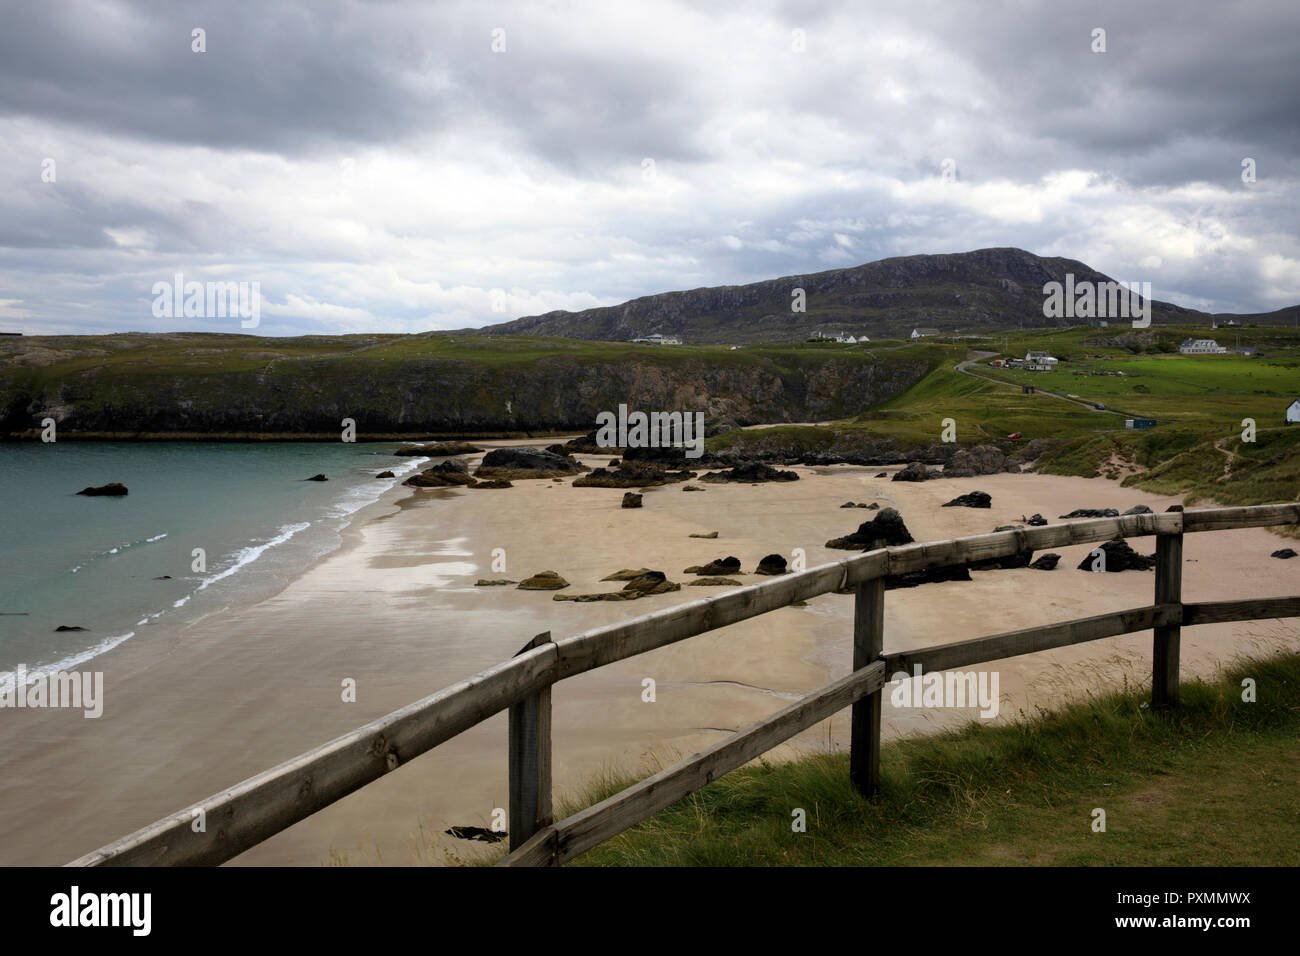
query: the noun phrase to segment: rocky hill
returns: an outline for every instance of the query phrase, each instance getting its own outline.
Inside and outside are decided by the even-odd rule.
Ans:
[[[1079,319],[1043,317],[1044,285],[1072,273],[1077,281],[1107,282],[1113,279],[1074,259],[1041,257],[1017,248],[993,248],[964,253],[890,258],[855,267],[746,284],[649,295],[617,305],[574,312],[560,311],[526,317],[478,330],[484,333],[541,335],[604,341],[624,341],[656,333],[677,336],[689,343],[747,343],[801,340],[818,333],[866,334],[873,339],[906,337],[917,326],[972,333],[995,328],[1061,326],[1081,323]],[[1153,322],[1209,323],[1213,316],[1155,300],[1152,309]],[[1293,322],[1300,306],[1272,314],[1230,316],[1237,320],[1276,324]],[[806,312],[792,312],[792,292],[799,287],[805,291]],[[1137,282],[1150,278],[1135,274],[1118,278]]]

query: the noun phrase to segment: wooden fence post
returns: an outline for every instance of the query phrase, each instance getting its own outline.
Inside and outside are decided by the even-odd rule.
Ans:
[[[509,819],[509,847],[512,852],[538,831],[552,823],[551,688],[547,686],[508,709]],[[538,635],[521,649],[519,654],[552,641],[550,631]]]
[[[878,690],[860,698],[851,707],[851,726],[850,777],[855,789],[861,794],[874,800],[878,796],[881,734],[881,711],[882,691]],[[853,670],[857,671],[881,657],[883,650],[883,615],[885,580],[884,575],[856,585],[854,623]],[[882,540],[873,543],[873,550],[885,546]]]
[[[1152,709],[1175,707],[1178,703],[1179,693],[1180,623],[1155,627],[1154,632]],[[1177,533],[1157,535],[1154,604],[1181,604],[1181,581],[1183,561],[1183,536],[1181,530]],[[1182,512],[1182,506],[1170,506],[1168,512]]]

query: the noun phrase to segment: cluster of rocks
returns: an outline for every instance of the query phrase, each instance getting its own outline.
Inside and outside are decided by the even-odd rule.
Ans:
[[[894,474],[892,481],[910,481],[915,482],[941,478],[956,478],[982,476],[1003,473],[1021,473],[1020,464],[1007,456],[994,445],[980,445],[972,448],[960,448],[953,452],[942,469],[929,467],[926,463],[918,460],[911,461],[902,469]]]
[[[402,485],[420,488],[436,487],[473,486],[479,483],[470,475],[466,463],[457,459],[450,459],[404,480]]]
[[[635,600],[650,595],[678,591],[682,585],[668,580],[663,572],[643,568],[633,571],[625,569],[607,577],[602,580],[626,580],[625,585],[621,591],[570,595],[554,595],[552,600],[583,602]]]
[[[861,508],[871,510],[875,510],[879,509],[879,504],[873,502],[869,504],[865,503],[857,503],[850,501],[840,506],[842,508]]]
[[[704,565],[696,565],[685,568],[682,573],[695,575],[708,580],[710,584],[739,583],[725,577],[728,575],[743,574],[740,560],[734,556],[728,556],[715,559]],[[774,553],[763,556],[753,573],[759,575],[780,575],[788,573],[788,566],[786,558],[779,554]]]
[[[1153,513],[1152,509],[1145,505],[1138,504],[1121,513],[1116,509],[1112,508],[1098,509],[1091,509],[1081,508],[1059,517],[1063,519],[1086,518],[1102,518]]]
[[[756,461],[738,465],[731,469],[705,474],[700,480],[707,482],[736,482],[757,483],[779,481],[795,481],[799,479],[798,474],[792,471],[781,471]]]
[[[499,479],[530,479],[564,477],[578,474],[590,470],[570,456],[559,455],[551,451],[526,447],[511,447],[492,450],[485,455],[474,474],[476,478]]]
[[[1020,473],[1020,464],[1007,457],[997,446],[987,445],[981,445],[971,448],[959,448],[952,456],[944,467],[941,477],[971,477],[1004,473]]]
[[[669,471],[652,464],[633,462],[624,462],[616,468],[598,468],[575,479],[572,484],[576,487],[606,487],[613,488],[646,487],[686,481],[696,477],[696,473],[687,470]]]

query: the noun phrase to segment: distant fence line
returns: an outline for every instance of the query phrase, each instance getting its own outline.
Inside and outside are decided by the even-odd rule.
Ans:
[[[1220,622],[1300,616],[1300,596],[1184,604],[1181,591],[1183,533],[1300,524],[1300,503],[1125,515],[882,548],[555,640],[547,632],[532,639],[516,656],[296,757],[73,861],[70,866],[157,865],[216,865],[230,859],[503,710],[508,710],[510,853],[500,865],[560,865],[841,710],[851,706],[850,776],[858,792],[871,797],[878,793],[882,688],[892,672],[925,673],[977,664],[1153,628],[1152,705],[1161,708],[1178,704],[1180,627]],[[551,686],[567,678],[805,600],[852,587],[855,595],[853,672],[715,745],[565,819],[553,821],[551,773]],[[886,576],[981,561],[1028,551],[1152,535],[1157,537],[1154,598],[1151,605],[903,652],[885,653],[882,644]],[[192,827],[200,814],[206,819],[202,833]]]

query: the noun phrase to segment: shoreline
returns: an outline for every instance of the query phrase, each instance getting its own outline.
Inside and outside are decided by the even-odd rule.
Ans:
[[[534,634],[547,630],[560,637],[723,590],[691,587],[684,566],[735,553],[748,573],[766,553],[806,549],[808,567],[845,556],[822,546],[876,513],[839,507],[847,499],[895,505],[919,542],[987,531],[1038,510],[1051,520],[1077,507],[1165,506],[1179,501],[1092,479],[1025,474],[896,483],[874,477],[881,467],[797,465],[798,482],[708,485],[704,493],[682,494],[681,484],[647,488],[642,509],[620,509],[624,489],[573,488],[569,481],[525,480],[506,490],[392,488],[352,515],[338,548],[320,557],[275,595],[247,607],[225,609],[142,649],[123,645],[100,656],[106,687],[105,715],[97,721],[61,712],[12,713],[23,732],[8,739],[0,785],[0,832],[6,863],[60,864],[507,658]],[[561,682],[554,695],[555,780],[558,797],[580,788],[603,769],[663,765],[701,749],[849,671],[853,597],[825,594],[802,608],[785,608]],[[238,857],[235,864],[435,863],[475,858],[481,846],[443,836],[447,825],[487,825],[506,799],[505,714],[500,714]],[[905,649],[1149,603],[1152,575],[1136,571],[1096,577],[1073,570],[1088,547],[1063,548],[1059,569],[973,572],[972,579],[888,592],[886,650]],[[1003,700],[1001,718],[1108,684],[1143,678],[1149,666],[1150,631],[998,662]],[[1288,563],[1269,559],[1264,528],[1187,537],[1184,591],[1190,601],[1294,592]],[[634,604],[553,602],[549,593],[473,586],[477,577],[520,577],[553,568],[573,583],[560,594],[618,589],[601,578],[619,567],[664,569],[683,589]],[[1265,621],[1184,629],[1182,674],[1189,678],[1258,648],[1300,645],[1294,623]],[[974,713],[885,707],[886,738],[953,727]],[[846,710],[768,755],[773,760],[847,742]],[[938,508],[948,498],[977,488],[993,494],[993,509]],[[357,702],[341,701],[342,680],[356,680]],[[494,548],[504,548],[507,571],[490,571]],[[640,697],[647,676],[657,683],[654,704]],[[688,538],[688,534],[718,529],[717,540]],[[588,465],[602,464],[607,456],[578,455]]]

